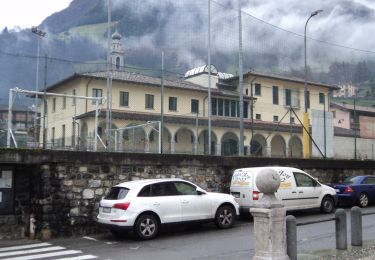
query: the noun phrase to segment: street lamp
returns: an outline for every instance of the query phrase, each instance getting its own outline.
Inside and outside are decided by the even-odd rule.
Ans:
[[[38,28],[39,27],[34,26],[32,27],[31,28],[31,32],[38,36],[37,43],[37,56],[36,75],[36,82],[35,91],[38,92],[39,82],[39,66],[40,46],[40,39],[44,38],[46,36],[46,32],[43,31]],[[39,95],[35,94],[35,106],[34,125],[34,140],[36,143],[37,139],[37,126],[38,100],[38,96]]]
[[[309,21],[312,17],[317,15],[324,10],[317,10],[313,12],[312,12],[310,16],[307,20],[305,24],[304,35],[304,67],[305,71],[304,78],[304,103],[305,111],[303,119],[303,127],[304,125],[303,134],[303,145],[304,149],[303,150],[304,154],[304,158],[309,158],[310,156],[310,152],[309,137],[308,133],[309,129],[309,117],[307,111],[307,50],[306,46],[307,40],[306,36],[307,26]]]

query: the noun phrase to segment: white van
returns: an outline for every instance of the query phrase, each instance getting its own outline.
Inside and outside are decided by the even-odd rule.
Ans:
[[[248,168],[236,169],[233,174],[231,182],[230,191],[240,206],[240,213],[249,213],[249,209],[260,199],[262,195],[256,186],[256,177],[259,171],[266,168],[270,168],[274,170],[279,174],[281,181],[280,186],[276,194],[276,196],[283,204],[287,210],[300,210],[318,208],[325,213],[330,213],[334,211],[337,204],[337,198],[335,190],[331,187],[322,184],[305,172],[297,168],[283,167],[256,167],[252,168]]]

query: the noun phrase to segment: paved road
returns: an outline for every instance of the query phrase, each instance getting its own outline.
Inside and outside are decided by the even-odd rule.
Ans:
[[[250,259],[254,253],[253,221],[243,220],[238,221],[234,228],[227,230],[218,230],[215,226],[210,224],[180,228],[169,229],[161,233],[156,239],[149,241],[138,241],[130,237],[119,240],[114,239],[110,234],[103,234],[87,237],[83,237],[71,239],[56,239],[48,242],[53,246],[60,246],[67,250],[79,250],[78,257],[96,257],[99,259],[125,259],[138,260],[149,259],[156,260],[160,259],[167,260],[171,259],[175,260],[194,259],[204,260],[237,259]],[[317,250],[335,248],[335,232],[334,221],[320,223],[302,226],[298,226],[298,253],[310,253]],[[363,216],[363,234],[365,240],[375,239],[375,215]],[[321,220],[333,217],[333,215],[327,215],[314,211],[293,214],[297,217],[297,222],[300,223],[308,221]],[[375,212],[375,207],[366,208],[364,212]],[[350,232],[347,240],[350,244]],[[350,223],[348,223],[348,231],[350,231]],[[21,258],[24,259],[37,259],[35,258]]]

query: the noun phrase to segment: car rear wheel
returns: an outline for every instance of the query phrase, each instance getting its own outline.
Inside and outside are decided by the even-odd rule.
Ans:
[[[321,203],[321,212],[326,213],[332,213],[334,211],[335,207],[334,202],[332,198],[328,196],[327,196],[325,197],[324,197]]]
[[[218,228],[222,229],[229,228],[233,226],[235,221],[235,217],[236,215],[234,210],[231,206],[225,205],[220,207],[219,207],[216,213],[215,218],[215,223]]]
[[[138,238],[142,240],[146,240],[154,238],[157,234],[159,230],[159,223],[155,217],[153,215],[149,214],[144,214],[139,217],[136,222],[134,228],[134,232],[137,237]]]
[[[367,194],[365,193],[361,193],[359,197],[359,206],[363,208],[368,206],[369,204],[369,198]]]

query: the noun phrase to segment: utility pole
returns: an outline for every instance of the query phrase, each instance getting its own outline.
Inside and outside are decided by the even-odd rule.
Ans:
[[[108,0],[108,13],[107,34],[107,100],[106,121],[106,126],[107,134],[106,132],[107,140],[107,148],[111,150],[111,146],[110,144],[111,142],[110,137],[111,137],[110,133],[112,116],[111,114],[112,106],[112,102],[111,98],[112,94],[111,70],[112,65],[111,62],[110,58],[111,36],[111,0]],[[97,138],[96,135],[95,138]]]
[[[211,0],[208,0],[208,155],[211,155],[211,118],[212,114],[211,99]]]
[[[161,149],[160,153],[163,154],[163,136],[164,118],[164,81],[164,51],[162,51],[162,59],[161,76],[161,106],[161,123],[159,131],[160,131],[160,135]]]
[[[240,156],[244,155],[244,124],[243,119],[244,121],[243,115],[244,117],[243,108],[244,110],[243,91],[243,65],[242,44],[242,18],[241,13],[242,15],[241,6],[241,0],[238,0],[239,31],[239,88],[240,100],[239,104],[240,120],[240,131],[239,150],[239,154]]]
[[[44,108],[43,125],[43,149],[46,149],[47,133],[47,128],[46,130],[47,124],[46,124],[48,109],[47,107],[48,103],[46,97],[47,79],[47,63],[48,59],[47,54],[45,54],[45,58],[44,75],[44,98],[43,96],[44,104]]]
[[[357,121],[356,104],[356,94],[354,97],[354,108],[353,115],[354,119],[353,117],[354,133],[355,131],[354,136],[354,159],[357,160]]]

